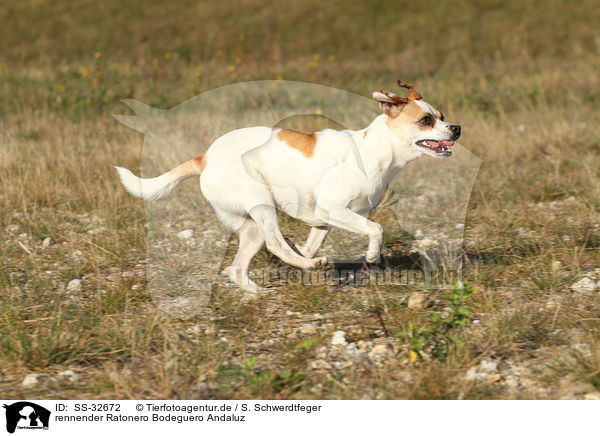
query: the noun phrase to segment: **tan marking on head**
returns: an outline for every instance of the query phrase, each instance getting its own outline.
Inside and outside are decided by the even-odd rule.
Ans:
[[[386,123],[392,132],[397,128],[403,125],[411,123],[415,123],[430,112],[426,111],[420,106],[412,101],[411,100],[408,104],[404,105],[402,109],[397,116],[387,116]]]
[[[368,129],[366,129],[363,134],[363,138],[367,138],[366,137],[368,133]]]
[[[314,151],[316,143],[316,137],[315,133],[306,134],[293,130],[287,129],[283,129],[277,133],[277,137],[280,141],[285,142],[289,146],[301,152],[306,158],[310,158],[314,155]]]

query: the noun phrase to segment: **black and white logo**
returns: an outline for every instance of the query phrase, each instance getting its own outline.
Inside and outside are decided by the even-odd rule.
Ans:
[[[6,410],[6,429],[10,434],[14,433],[16,429],[25,429],[29,430],[36,429],[48,429],[50,416],[51,412],[45,408],[34,403],[25,401],[21,401],[8,405],[2,405]]]

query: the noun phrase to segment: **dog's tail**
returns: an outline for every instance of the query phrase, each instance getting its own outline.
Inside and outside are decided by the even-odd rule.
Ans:
[[[120,178],[121,182],[127,191],[136,197],[146,200],[153,200],[165,197],[182,181],[190,177],[199,176],[206,166],[205,158],[205,154],[186,162],[155,178],[143,179],[136,176],[128,169],[121,167],[115,166]]]

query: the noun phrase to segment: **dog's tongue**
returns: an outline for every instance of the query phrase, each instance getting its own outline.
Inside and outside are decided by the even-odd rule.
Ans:
[[[433,148],[450,147],[454,145],[454,141],[442,140],[444,141],[433,141],[429,140],[431,141],[427,141],[428,145]]]

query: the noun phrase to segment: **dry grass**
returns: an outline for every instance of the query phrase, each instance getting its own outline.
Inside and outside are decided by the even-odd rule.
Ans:
[[[591,2],[576,7],[557,2],[464,2],[454,8],[427,1],[400,7],[391,3],[291,3],[283,10],[252,0],[216,7],[208,3],[159,1],[125,7],[114,1],[93,2],[10,2],[0,15],[0,238],[0,396],[6,398],[468,398],[558,398],[583,394],[582,383],[598,390],[600,294],[581,295],[568,288],[591,268],[599,267],[600,139],[595,128],[600,104],[599,41],[595,33],[598,13]],[[418,286],[282,286],[253,303],[241,304],[235,290],[221,284],[214,290],[209,315],[182,321],[158,313],[149,296],[145,279],[145,215],[143,203],[128,196],[118,184],[111,165],[138,166],[142,136],[118,124],[109,114],[123,110],[118,99],[135,98],[166,109],[212,87],[230,82],[280,77],[348,88],[363,95],[394,82],[396,75],[419,86],[424,95],[464,128],[463,144],[484,160],[474,188],[467,217],[465,275],[478,291],[468,304],[478,322],[457,330],[458,340],[445,359],[406,360],[407,344],[394,338],[397,353],[381,361],[365,361],[346,368],[313,369],[310,363],[329,350],[332,331],[344,330],[352,343],[388,341],[373,308],[380,307],[387,330],[395,334],[409,323],[428,326],[430,310],[443,310],[443,303],[431,308],[408,308],[406,301]],[[485,358],[499,363],[498,376],[465,381],[465,372]],[[26,390],[19,384],[26,374],[34,372],[44,375],[40,386]],[[254,268],[279,266],[279,262],[263,250],[252,264]],[[74,369],[82,378],[75,383],[56,376],[63,369]],[[389,234],[385,252],[394,252],[404,236]],[[83,279],[83,289],[70,293],[64,287],[73,278]],[[516,387],[507,382],[516,367],[523,377]],[[308,322],[317,330],[307,335],[299,330]],[[46,236],[54,243],[41,248]],[[375,218],[387,219],[383,210]]]

